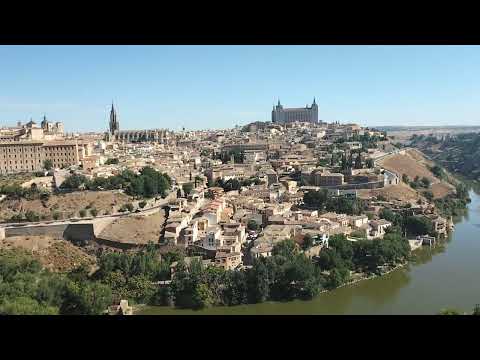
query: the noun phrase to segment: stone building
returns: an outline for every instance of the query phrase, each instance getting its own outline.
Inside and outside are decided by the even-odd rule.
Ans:
[[[166,143],[169,139],[171,134],[168,130],[162,129],[140,130],[126,130],[120,131],[119,122],[116,111],[112,102],[112,105],[109,118],[109,130],[106,134],[106,140],[110,141],[131,142],[151,142]]]
[[[314,98],[312,105],[309,108],[308,104],[305,108],[285,108],[281,105],[279,99],[277,106],[274,106],[272,113],[272,122],[275,123],[305,122],[314,123],[318,123],[318,106]]]
[[[88,144],[78,143],[78,141],[69,140],[61,141],[32,141],[4,142],[0,144],[0,174],[41,171],[45,160],[51,160],[54,168],[60,168],[74,165],[78,165],[81,159],[88,154]]]
[[[313,180],[312,183],[316,186],[334,186],[343,185],[345,181],[344,179],[344,175],[340,173],[331,173],[327,171],[315,171],[312,175]]]
[[[47,121],[46,116],[44,117],[40,127],[32,120],[25,124],[19,123],[14,127],[6,127],[0,129],[0,142],[13,142],[29,140],[58,140],[64,138],[64,128],[63,123],[59,122],[54,123]]]

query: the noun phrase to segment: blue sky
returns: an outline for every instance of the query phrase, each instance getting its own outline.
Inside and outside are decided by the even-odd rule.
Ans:
[[[365,126],[394,125],[480,125],[480,46],[256,46],[0,46],[0,125],[12,125],[19,121],[40,120],[45,112],[50,121],[63,121],[67,131],[106,130],[110,105],[112,98],[117,106],[121,129],[168,128],[177,130],[184,126],[188,129],[225,128],[257,121],[270,120],[272,106],[278,96],[285,107],[300,107],[312,102],[314,95],[319,105],[319,118],[326,121],[355,122]]]

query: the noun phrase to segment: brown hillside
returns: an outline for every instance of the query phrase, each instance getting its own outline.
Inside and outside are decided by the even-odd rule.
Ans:
[[[155,243],[158,243],[165,219],[163,210],[158,211],[160,212],[147,216],[134,216],[117,219],[103,230],[98,237],[118,242],[127,243],[146,244],[151,241]]]
[[[430,190],[433,194],[435,198],[440,198],[445,196],[454,190],[453,186],[435,177],[428,167],[434,166],[433,162],[425,158],[422,153],[416,150],[407,150],[405,154],[398,154],[390,156],[380,161],[380,165],[389,170],[396,172],[401,178],[404,173],[412,180],[417,176],[420,178],[425,177],[429,179],[432,184]],[[414,192],[416,191],[409,187],[405,186],[410,190]],[[421,192],[425,191],[427,189],[417,189]]]
[[[84,264],[92,270],[96,267],[96,258],[88,254],[80,248],[67,241],[46,236],[17,236],[15,237],[10,237],[0,241],[0,249],[22,249],[29,252],[47,268],[53,271],[60,272],[67,272]]]
[[[366,190],[359,190],[359,197],[364,198],[370,198],[373,196],[383,195],[388,201],[397,200],[405,202],[416,202],[420,197],[417,191],[416,191],[409,186],[404,183],[399,183],[401,184],[378,189]]]
[[[6,221],[16,214],[28,211],[32,211],[39,215],[44,215],[47,220],[51,220],[53,212],[59,212],[63,218],[67,218],[77,216],[80,210],[85,208],[90,205],[97,209],[99,216],[108,211],[112,214],[112,208],[116,211],[124,204],[130,202],[131,198],[125,194],[111,191],[101,191],[97,192],[89,191],[79,191],[75,192],[55,195],[52,194],[47,202],[43,205],[41,200],[28,200],[24,199],[16,200],[5,200],[1,203],[0,212],[0,220]]]
[[[433,175],[424,162],[419,159],[418,153],[414,155],[410,153],[404,154],[396,154],[388,157],[380,161],[380,165],[385,168],[392,171],[396,172],[401,178],[404,173],[412,180],[418,175],[420,178],[424,177],[428,178],[432,183],[438,182],[438,179]]]

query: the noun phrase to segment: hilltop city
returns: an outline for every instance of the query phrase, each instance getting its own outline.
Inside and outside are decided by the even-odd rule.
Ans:
[[[382,131],[352,123],[326,122],[319,120],[319,106],[314,98],[312,104],[296,108],[285,107],[278,101],[271,113],[271,121],[260,121],[226,130],[176,131],[161,129],[123,130],[120,110],[113,105],[105,116],[108,129],[105,133],[65,134],[63,122],[49,122],[45,115],[39,125],[33,121],[0,129],[1,218],[0,241],[3,248],[22,248],[32,252],[42,264],[54,273],[69,273],[82,266],[88,274],[88,281],[108,287],[109,295],[97,312],[131,314],[133,304],[167,305],[194,308],[306,297],[403,266],[412,252],[424,245],[432,246],[454,230],[452,215],[467,199],[466,191],[449,173],[416,149]],[[134,264],[143,255],[143,265],[133,272],[119,265],[124,257]],[[221,283],[232,291],[226,295],[212,279],[223,275]],[[143,285],[128,283],[134,274]],[[51,312],[69,312],[60,306]],[[262,271],[270,274],[263,284]],[[149,289],[148,296],[137,289]]]

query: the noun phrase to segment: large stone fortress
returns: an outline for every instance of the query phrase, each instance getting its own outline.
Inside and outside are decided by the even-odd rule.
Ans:
[[[151,142],[166,143],[168,139],[170,134],[168,130],[163,129],[143,130],[126,130],[120,131],[119,124],[116,111],[113,102],[110,113],[109,124],[109,130],[106,136],[106,140],[112,142],[112,141],[129,142]]]
[[[312,104],[310,108],[308,105],[304,108],[285,108],[281,105],[279,100],[277,105],[273,107],[272,114],[272,122],[277,123],[301,122],[318,123],[318,105],[316,104],[315,97]]]

